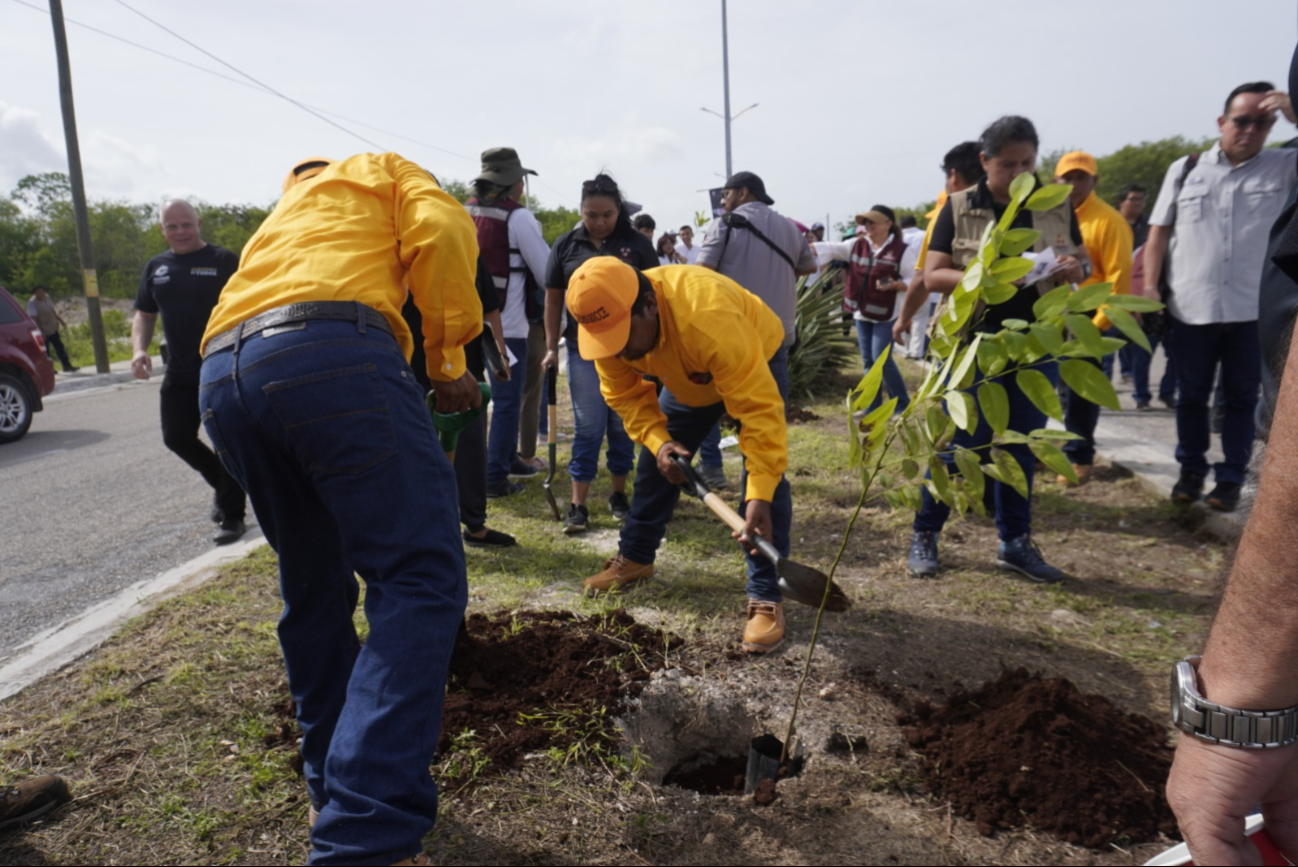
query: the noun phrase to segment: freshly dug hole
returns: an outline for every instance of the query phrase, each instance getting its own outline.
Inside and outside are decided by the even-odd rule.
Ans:
[[[925,754],[924,770],[931,790],[950,801],[959,815],[976,822],[979,832],[989,837],[995,830],[1025,825],[1054,833],[1067,842],[1097,848],[1121,838],[1133,843],[1153,841],[1160,832],[1174,837],[1178,830],[1163,793],[1172,755],[1164,728],[1146,717],[1123,712],[1102,696],[1082,695],[1068,679],[1044,679],[1020,667],[973,692],[957,691],[942,709],[921,703],[911,717],[901,719],[909,745]]]

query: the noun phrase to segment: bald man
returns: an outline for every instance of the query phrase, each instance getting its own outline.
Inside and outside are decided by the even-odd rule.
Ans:
[[[164,202],[160,210],[160,227],[170,249],[147,262],[137,295],[132,330],[132,372],[137,379],[148,380],[153,369],[148,349],[161,313],[169,356],[160,392],[161,425],[164,444],[201,475],[214,490],[211,519],[219,525],[213,541],[219,545],[235,542],[245,533],[246,495],[209,447],[197,437],[200,424],[198,392],[201,361],[199,347],[207,322],[224,286],[238,268],[238,256],[227,249],[202,241],[200,221],[193,207],[186,200],[174,199]]]

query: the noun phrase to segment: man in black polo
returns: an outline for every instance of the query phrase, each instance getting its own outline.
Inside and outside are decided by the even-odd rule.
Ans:
[[[200,221],[189,202],[178,199],[165,201],[160,212],[161,229],[170,249],[147,262],[137,295],[132,330],[132,373],[137,379],[148,380],[153,369],[148,349],[160,313],[170,354],[160,391],[161,423],[164,444],[200,474],[214,490],[211,518],[220,525],[213,539],[219,545],[235,542],[245,533],[246,495],[209,447],[197,437],[200,424],[198,396],[201,361],[199,348],[209,317],[228,279],[238,269],[238,256],[231,251],[202,241]]]

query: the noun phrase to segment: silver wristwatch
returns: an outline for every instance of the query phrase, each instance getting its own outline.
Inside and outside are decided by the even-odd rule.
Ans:
[[[1298,741],[1298,706],[1272,711],[1253,711],[1236,709],[1220,705],[1203,698],[1198,689],[1197,667],[1202,657],[1190,656],[1175,664],[1171,681],[1172,719],[1176,727],[1205,741],[1227,746],[1249,749],[1266,749],[1286,746]]]

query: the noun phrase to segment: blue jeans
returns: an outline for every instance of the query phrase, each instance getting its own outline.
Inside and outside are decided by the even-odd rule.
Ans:
[[[619,550],[624,557],[636,563],[651,564],[656,560],[656,553],[681,492],[681,488],[669,482],[658,470],[656,456],[643,447],[639,454],[631,509],[621,531]],[[691,407],[681,403],[665,387],[659,397],[659,404],[667,418],[670,437],[693,453],[726,410],[723,402],[701,407]],[[774,602],[783,601],[774,564],[759,554],[755,557],[745,552],[748,594],[750,598]],[[774,492],[771,505],[774,545],[783,555],[788,556],[792,510],[790,485],[783,477]],[[787,348],[782,347],[770,361],[770,369],[786,407],[789,390]],[[740,484],[746,496],[747,467],[746,461]],[[742,515],[746,508],[746,499],[739,507]]]
[[[718,422],[704,438],[698,450],[701,466],[721,468],[723,465],[723,458],[720,447],[721,435]]]
[[[467,600],[464,553],[458,530],[454,473],[438,443],[420,387],[394,338],[378,330],[341,321],[311,321],[302,329],[251,337],[204,359],[199,400],[205,429],[224,465],[248,491],[262,530],[279,557],[280,586],[284,608],[277,628],[303,739],[301,748],[309,797],[321,810],[312,838],[311,864],[388,864],[417,853],[436,816],[437,790],[427,770],[437,744],[450,655]],[[362,649],[351,619],[359,594],[355,573],[366,581],[365,611],[370,632]]]
[[[600,391],[599,376],[593,361],[582,359],[576,346],[568,344],[568,377],[573,407],[575,430],[569,467],[569,473],[574,482],[587,483],[592,482],[598,471],[600,446],[607,435],[607,468],[613,476],[629,475],[635,463],[634,446],[626,432],[621,418],[608,407]]]
[[[1003,448],[1019,463],[1027,479],[1029,495],[1025,499],[1011,486],[986,478],[989,506],[993,505],[999,537],[1004,542],[1031,533],[1031,495],[1035,466],[1035,458],[1027,445],[1019,444]],[[1010,408],[1009,429],[1025,433],[1045,426],[1047,417],[1018,388],[1013,375],[993,378],[1006,389]],[[950,514],[950,508],[936,499],[924,487],[922,491],[923,505],[914,522],[913,529],[918,532],[940,532]],[[979,423],[972,434],[958,428],[951,445],[966,448],[986,447],[993,440],[993,431],[980,414]],[[1048,377],[1052,383],[1057,382],[1058,372],[1057,363],[1051,362],[1035,368]],[[958,472],[952,452],[941,455],[951,473]],[[990,449],[983,448],[977,453],[982,463],[991,462]]]
[[[1209,402],[1213,391],[1214,377],[1220,367],[1220,390],[1224,414],[1221,438],[1224,461],[1214,466],[1216,482],[1244,483],[1255,434],[1255,412],[1258,400],[1261,375],[1260,347],[1257,321],[1200,325],[1190,325],[1174,320],[1167,341],[1177,362],[1180,392],[1176,408],[1178,441],[1176,457],[1183,471],[1208,476],[1209,467],[1206,456],[1210,443]]]
[[[526,363],[528,355],[528,338],[506,338],[506,345],[515,357],[516,363],[510,367],[510,380],[499,380],[489,368],[488,375],[492,389],[492,405],[488,436],[486,484],[490,488],[498,488],[506,482],[518,441],[523,395],[526,382]]]
[[[886,348],[892,344],[892,322],[874,322],[857,319],[855,321],[859,346],[865,370],[868,371]],[[895,345],[883,369],[883,382],[890,396],[899,399],[894,411],[901,412],[909,405],[908,391],[893,355],[899,350]],[[883,403],[883,394],[882,389],[868,408],[871,411]]]

